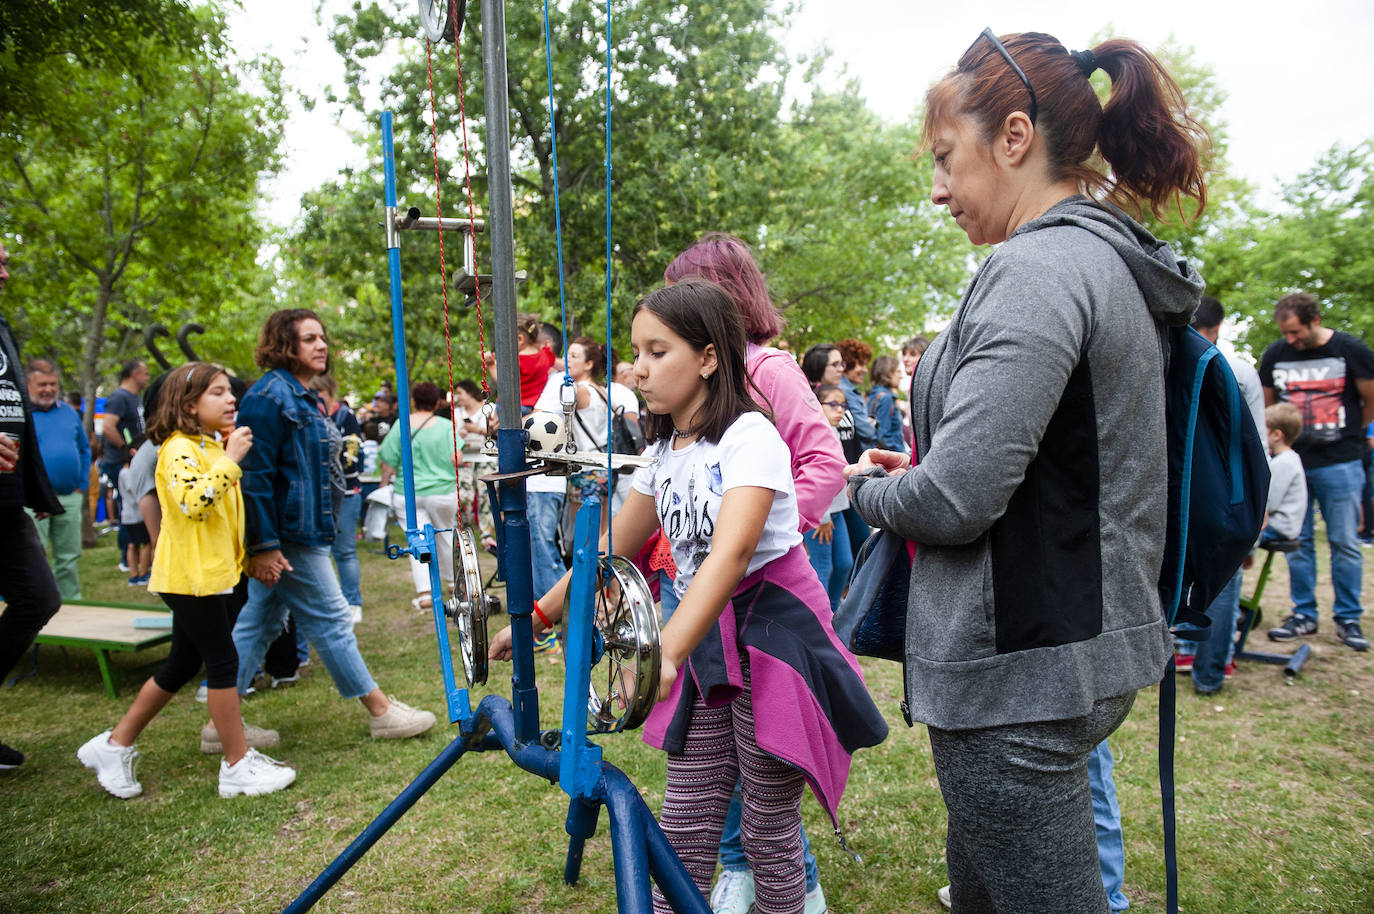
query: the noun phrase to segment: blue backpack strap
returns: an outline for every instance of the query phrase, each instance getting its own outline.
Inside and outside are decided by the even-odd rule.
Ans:
[[[1178,914],[1178,879],[1177,866],[1174,764],[1176,699],[1176,670],[1174,658],[1170,656],[1160,687],[1160,722],[1158,742],[1158,750],[1166,877],[1166,914]]]

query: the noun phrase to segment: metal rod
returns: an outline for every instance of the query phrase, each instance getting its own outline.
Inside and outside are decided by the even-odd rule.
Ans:
[[[493,350],[503,378],[498,403],[498,468],[501,473],[516,472],[526,467],[521,411],[516,326],[516,282],[515,278],[506,37],[503,0],[481,0],[485,116],[489,195],[488,232],[491,248],[495,340]],[[507,610],[511,614],[513,642],[513,694],[517,735],[523,740],[536,739],[539,731],[537,693],[534,681],[533,642],[529,619],[534,600],[524,481],[517,478],[503,485],[502,508],[506,525]]]
[[[396,389],[399,425],[403,429],[409,429],[409,389],[403,315],[401,266],[398,239],[394,230],[396,201],[396,177],[393,138],[393,114],[388,111],[382,113],[381,120],[384,169],[384,200],[389,217],[387,221],[387,239],[394,355],[397,384]],[[417,516],[413,486],[404,488],[405,516],[408,539],[417,526]],[[409,435],[401,435],[402,480],[413,480],[413,455]]]
[[[408,214],[404,216],[396,215],[395,220],[397,229],[402,230],[434,231],[455,232],[463,234],[470,234],[470,223],[466,220],[451,218],[443,220],[433,217],[412,216]],[[475,220],[475,230],[480,233],[485,231],[485,220]]]

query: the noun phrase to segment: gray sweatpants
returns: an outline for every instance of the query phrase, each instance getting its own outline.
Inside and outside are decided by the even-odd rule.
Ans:
[[[1135,692],[1096,702],[1088,715],[1073,719],[956,731],[928,728],[935,768],[948,811],[947,856],[953,914],[1039,914],[1051,911],[1067,914],[1106,914],[1108,906],[1101,879],[1087,767],[1088,754],[1123,722],[1134,701]]]

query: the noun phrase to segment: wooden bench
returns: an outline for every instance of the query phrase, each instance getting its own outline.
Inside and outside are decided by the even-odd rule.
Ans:
[[[85,648],[94,651],[107,696],[118,697],[108,655],[110,651],[136,652],[171,641],[171,628],[136,628],[135,620],[142,618],[170,619],[170,612],[158,607],[104,602],[72,601],[65,603],[36,637],[34,643]]]

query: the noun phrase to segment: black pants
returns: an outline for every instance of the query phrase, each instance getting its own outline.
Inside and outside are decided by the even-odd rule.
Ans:
[[[238,657],[232,637],[233,626],[242,604],[237,588],[233,593],[199,596],[160,594],[161,598],[173,612],[172,642],[169,654],[163,665],[153,676],[155,683],[166,692],[175,692],[196,677],[203,661],[206,671],[207,687],[211,689],[236,688]]]
[[[0,511],[0,593],[6,601],[4,612],[0,616],[0,683],[27,651],[36,636],[61,606],[61,598],[35,525],[22,507],[2,507]]]

